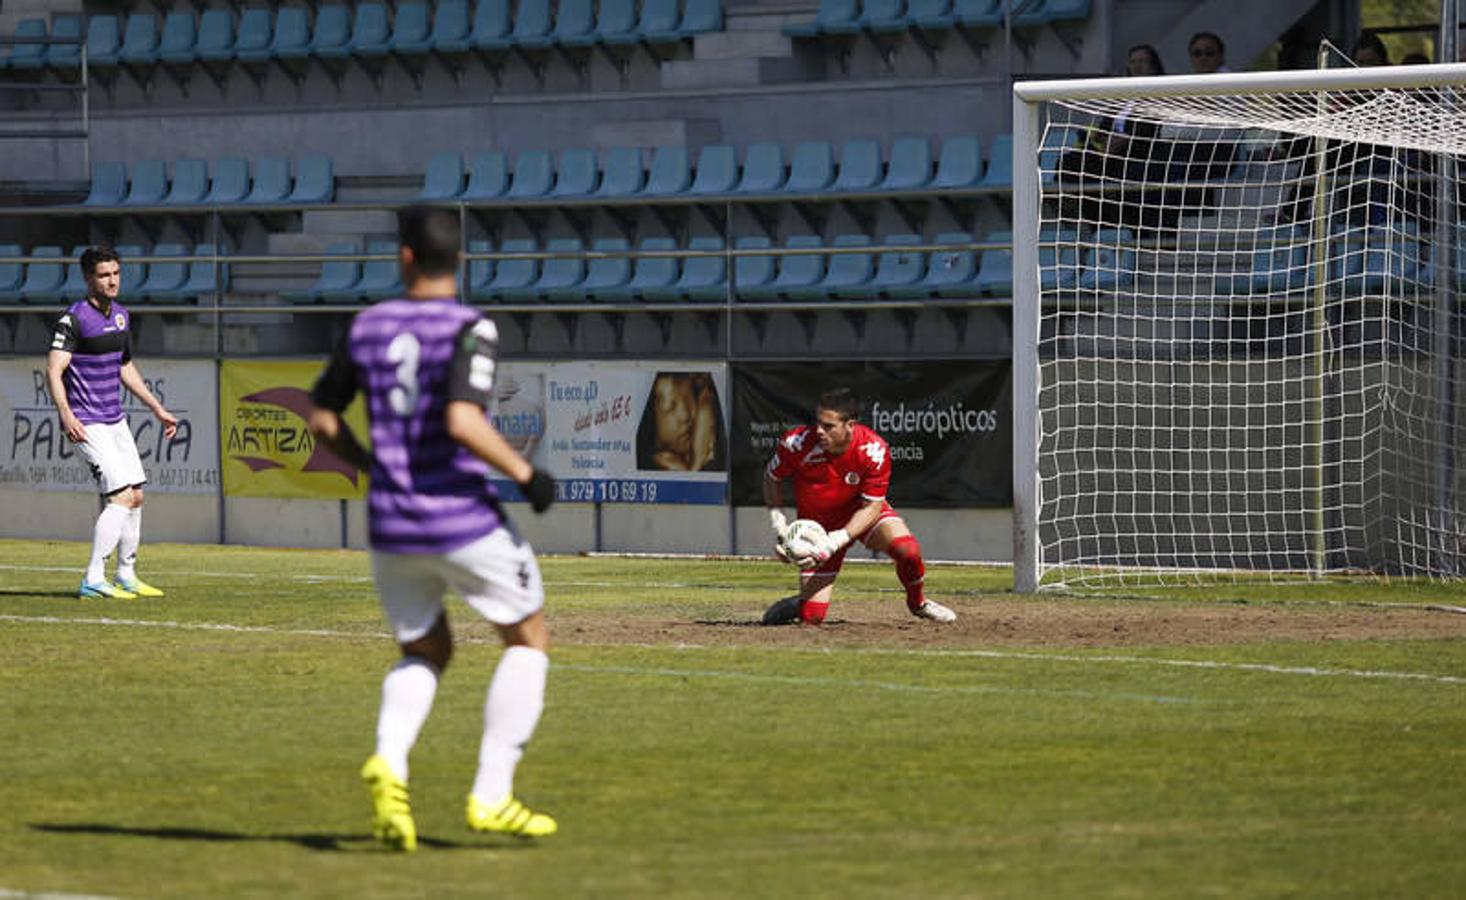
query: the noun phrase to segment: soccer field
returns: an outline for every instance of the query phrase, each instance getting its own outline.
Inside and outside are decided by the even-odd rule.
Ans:
[[[961,616],[950,628],[909,618],[889,565],[848,566],[824,629],[756,627],[762,608],[790,590],[793,570],[770,562],[547,557],[543,560],[554,643],[545,717],[518,770],[517,793],[560,819],[561,834],[537,844],[473,835],[461,823],[497,641],[460,603],[449,607],[461,644],[413,758],[413,796],[423,847],[411,857],[379,852],[369,835],[369,801],[355,774],[372,747],[380,678],[396,657],[377,610],[364,553],[145,545],[142,575],[170,592],[164,601],[80,602],[73,595],[88,549],[79,543],[0,541],[0,895],[52,893],[123,897],[693,897],[1454,896],[1466,879],[1466,621],[1461,587],[1327,585],[1192,590],[1132,599],[1014,598],[1008,570],[933,565],[928,590]]]

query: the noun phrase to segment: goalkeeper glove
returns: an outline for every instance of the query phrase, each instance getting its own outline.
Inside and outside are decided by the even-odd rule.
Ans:
[[[769,511],[770,525],[775,534],[777,540],[781,539],[788,525],[787,519],[784,513],[780,509],[772,508]]]
[[[838,529],[827,533],[825,543],[822,549],[826,559],[836,554],[851,542],[851,537],[845,529]]]
[[[555,499],[555,479],[551,474],[538,468],[533,468],[530,480],[521,486],[524,494],[535,513],[542,513],[551,506]]]

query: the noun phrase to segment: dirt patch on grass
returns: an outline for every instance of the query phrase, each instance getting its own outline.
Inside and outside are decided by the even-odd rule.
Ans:
[[[1168,603],[1147,601],[972,599],[946,602],[959,614],[957,622],[943,625],[911,618],[901,601],[834,604],[824,626],[760,626],[761,605],[752,600],[748,611],[683,620],[580,614],[551,617],[556,642],[572,644],[613,643],[754,646],[900,646],[946,648],[989,646],[1100,647],[1230,644],[1285,641],[1466,638],[1466,614],[1422,607],[1307,604]]]

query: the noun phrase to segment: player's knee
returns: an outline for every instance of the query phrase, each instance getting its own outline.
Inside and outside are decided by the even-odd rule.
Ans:
[[[424,660],[437,668],[440,673],[446,669],[453,655],[453,643],[452,636],[447,624],[446,616],[440,616],[428,633],[420,638],[400,644],[403,657],[416,657]]]
[[[921,561],[921,547],[914,535],[905,535],[892,541],[887,552],[895,561]]]

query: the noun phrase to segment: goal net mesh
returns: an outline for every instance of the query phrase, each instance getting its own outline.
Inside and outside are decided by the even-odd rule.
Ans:
[[[1458,224],[1458,164],[1466,150],[1466,111],[1454,90],[1431,88],[1048,101],[1039,145],[1038,538],[1039,585],[1071,587],[1350,575],[1455,578],[1466,574],[1466,481],[1458,459],[1466,429],[1461,291],[1466,254]]]

